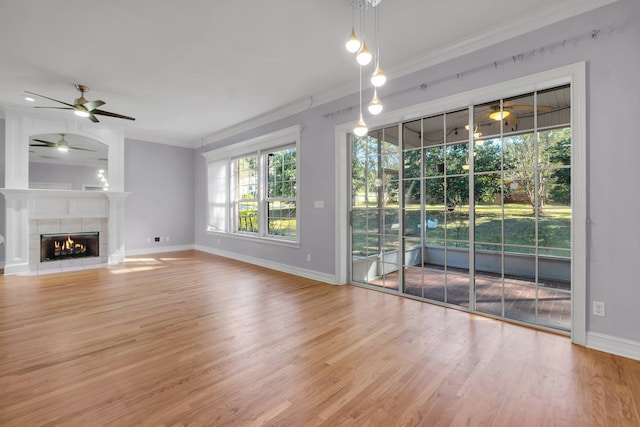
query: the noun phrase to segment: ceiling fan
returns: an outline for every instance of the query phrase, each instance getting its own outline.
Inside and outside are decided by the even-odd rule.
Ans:
[[[540,113],[545,112],[549,112],[553,110],[552,106],[540,105],[536,106],[532,105],[525,105],[515,104],[509,101],[504,101],[502,112],[500,109],[500,105],[496,104],[491,106],[488,115],[489,118],[496,121],[502,120],[507,118],[510,116],[518,116],[513,112],[520,111],[529,111],[533,112],[535,108]]]
[[[80,97],[75,99],[73,104],[54,99],[46,96],[27,91],[24,92],[41,97],[68,106],[66,107],[34,107],[37,108],[41,108],[64,109],[73,110],[76,115],[89,118],[93,122],[100,122],[95,115],[102,115],[117,118],[131,120],[135,120],[135,118],[98,109],[100,107],[106,103],[100,100],[93,101],[89,101],[84,98],[84,93],[90,90],[86,85],[76,84],[75,87],[80,93]]]
[[[33,142],[36,142],[40,144],[30,144],[31,147],[42,147],[55,148],[59,150],[64,152],[69,151],[69,149],[95,152],[95,150],[80,147],[76,147],[70,146],[64,138],[65,134],[62,133],[60,134],[61,138],[56,142],[52,142],[39,139],[32,139]]]

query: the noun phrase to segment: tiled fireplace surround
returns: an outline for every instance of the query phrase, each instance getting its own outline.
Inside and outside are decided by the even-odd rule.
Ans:
[[[63,271],[108,263],[108,222],[107,218],[62,218],[58,219],[31,219],[29,225],[29,268],[30,272],[44,272]],[[99,256],[95,257],[87,257],[41,262],[41,235],[58,233],[70,235],[82,232],[99,232]]]
[[[6,109],[5,114],[5,187],[0,190],[5,199],[5,255],[4,274],[18,274],[63,271],[89,267],[98,264],[116,264],[125,260],[124,235],[124,202],[129,193],[124,192],[124,131],[104,123],[97,125],[64,112],[50,113]],[[49,190],[29,189],[29,137],[51,133],[78,134],[95,140],[108,146],[108,173],[110,190],[105,192]],[[99,256],[40,263],[40,234],[84,232],[99,231]]]

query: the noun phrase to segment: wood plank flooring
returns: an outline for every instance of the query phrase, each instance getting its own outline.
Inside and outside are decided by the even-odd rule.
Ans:
[[[574,346],[567,338],[408,299],[352,286],[333,286],[194,251],[131,258],[121,266],[42,276],[0,277],[0,426],[172,426],[176,425],[255,426],[636,426],[640,425],[640,362]]]

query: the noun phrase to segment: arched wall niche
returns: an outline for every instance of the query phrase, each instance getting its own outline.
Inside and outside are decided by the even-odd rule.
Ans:
[[[94,139],[72,133],[51,133],[32,136],[29,142],[29,189],[52,189],[94,191],[105,191],[109,190],[108,175],[108,146]]]
[[[92,139],[106,145],[108,149],[108,163],[109,191],[118,192],[124,192],[124,133],[121,129],[115,128],[103,123],[93,123],[87,120],[74,117],[52,117],[11,110],[5,112],[5,154],[6,158],[5,177],[5,188],[12,189],[27,189],[29,185],[29,143],[30,137],[45,134],[73,134]]]

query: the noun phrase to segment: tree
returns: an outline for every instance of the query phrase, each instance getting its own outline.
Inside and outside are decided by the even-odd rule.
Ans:
[[[291,148],[271,153],[268,156],[268,197],[273,198],[295,198],[296,194],[296,152],[295,148]]]
[[[571,165],[571,137],[569,128],[558,130],[557,134],[552,138],[555,140],[550,147],[550,160],[553,165],[559,167],[552,172],[552,176],[555,180],[555,184],[549,191],[549,198],[557,203],[566,204],[570,204],[571,200],[570,185],[571,187],[571,169],[568,167],[562,167]]]
[[[541,210],[548,203],[551,194],[565,200],[569,197],[567,186],[559,186],[554,193],[550,193],[550,188],[555,179],[557,183],[570,184],[570,136],[570,127],[539,132],[537,144],[533,132],[504,138],[504,169],[508,171],[508,175],[504,179],[509,180],[514,194],[525,194],[530,205],[535,208],[536,202]],[[568,166],[562,169],[557,169],[558,166]]]

